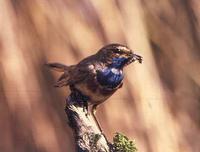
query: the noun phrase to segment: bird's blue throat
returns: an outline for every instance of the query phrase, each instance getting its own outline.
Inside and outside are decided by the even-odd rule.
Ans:
[[[103,69],[98,71],[97,74],[97,79],[100,84],[109,88],[114,88],[118,86],[120,84],[124,77],[122,70],[123,66],[128,62],[128,59],[123,57],[119,57],[121,58],[113,58],[111,65],[110,65],[107,67]]]
[[[123,68],[126,63],[127,63],[129,59],[124,57],[117,57],[119,58],[114,58],[113,57],[112,62],[110,66],[114,68],[121,69]]]

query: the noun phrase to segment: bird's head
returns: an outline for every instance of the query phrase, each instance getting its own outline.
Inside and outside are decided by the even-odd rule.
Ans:
[[[101,57],[99,58],[108,65],[110,65],[116,68],[122,68],[137,60],[140,63],[142,63],[142,57],[138,55],[133,53],[133,51],[126,46],[119,44],[109,44],[100,49],[97,54]]]

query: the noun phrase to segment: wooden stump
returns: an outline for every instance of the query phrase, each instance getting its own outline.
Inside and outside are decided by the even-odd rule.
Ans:
[[[95,121],[91,114],[88,112],[87,108],[87,104],[84,104],[88,101],[80,101],[80,98],[78,98],[76,93],[72,92],[68,98],[66,100],[66,106],[65,111],[67,115],[70,127],[72,128],[74,133],[76,146],[78,152],[109,152],[111,151],[109,145],[110,145],[107,141],[106,137],[103,135]]]

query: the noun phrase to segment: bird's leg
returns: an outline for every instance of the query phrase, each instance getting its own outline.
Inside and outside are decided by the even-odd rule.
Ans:
[[[96,110],[98,106],[97,104],[96,104],[92,106],[92,108],[91,112],[94,119],[101,133],[104,137],[105,138],[107,143],[110,144],[103,132],[100,125],[97,120],[96,115],[95,117],[96,111]]]
[[[95,115],[96,114],[96,110],[98,105],[96,104],[92,106],[92,108],[91,112],[94,119],[101,133],[102,133],[102,130],[98,121]]]
[[[96,113],[96,112],[98,105],[97,106],[96,104],[92,106],[92,114],[95,115]]]

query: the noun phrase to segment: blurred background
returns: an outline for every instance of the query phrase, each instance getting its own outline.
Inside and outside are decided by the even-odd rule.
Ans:
[[[69,92],[68,88],[57,89],[52,85],[60,75],[44,67],[45,62],[60,62],[68,65],[75,64],[83,58],[94,53],[106,44],[115,42],[127,45],[137,53],[143,56],[144,60],[143,64],[135,63],[125,69],[126,77],[124,87],[98,108],[97,116],[106,135],[110,141],[116,132],[120,132],[135,140],[140,152],[200,152],[200,146],[200,32],[199,24],[200,18],[200,2],[193,0],[101,0],[36,0],[32,1],[22,0],[0,0],[0,123],[0,152],[75,152],[73,134],[67,123],[67,119],[64,111],[65,99]]]

